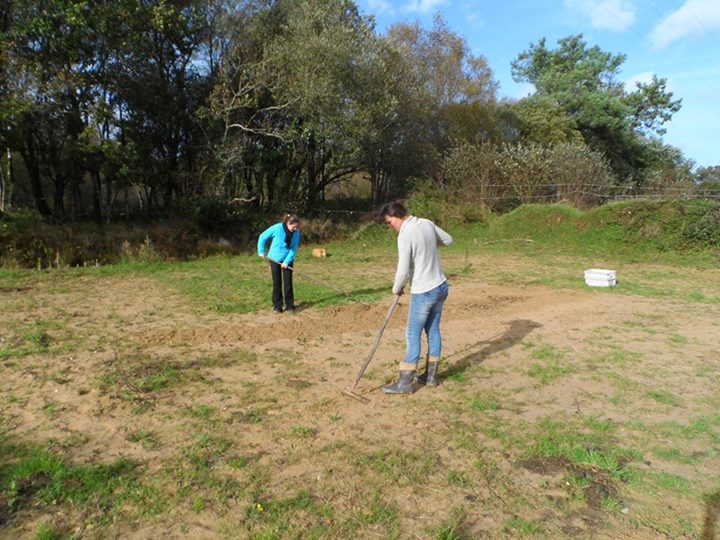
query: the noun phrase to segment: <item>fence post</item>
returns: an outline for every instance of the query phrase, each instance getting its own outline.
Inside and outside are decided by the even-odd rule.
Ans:
[[[0,160],[0,213],[4,212],[5,203],[6,187],[6,182],[5,175],[2,169],[2,164]],[[8,163],[8,176],[10,173],[10,151],[8,147],[7,151]]]

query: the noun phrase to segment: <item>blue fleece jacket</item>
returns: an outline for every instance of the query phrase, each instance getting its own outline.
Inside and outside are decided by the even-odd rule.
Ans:
[[[271,240],[270,248],[267,254],[268,258],[287,265],[293,262],[300,242],[300,232],[298,228],[293,232],[289,249],[286,245],[285,240],[285,232],[282,221],[268,228],[259,236],[257,249],[258,255],[265,256],[266,252],[266,243]]]

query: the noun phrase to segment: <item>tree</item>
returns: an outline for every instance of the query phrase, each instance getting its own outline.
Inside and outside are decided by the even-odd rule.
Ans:
[[[3,70],[7,75],[0,97],[5,138],[8,144],[20,153],[28,173],[37,208],[42,216],[62,219],[65,213],[65,194],[68,184],[78,172],[78,139],[83,129],[83,114],[90,91],[90,80],[85,76],[92,61],[92,51],[87,38],[89,7],[86,2],[27,2],[10,2],[6,14],[5,30],[0,37],[0,47],[6,52],[3,56]],[[52,207],[46,193],[48,188],[51,193]]]
[[[536,92],[533,98],[546,100],[558,107],[574,122],[588,145],[604,153],[610,161],[616,175],[621,179],[631,179],[638,184],[642,183],[646,168],[652,166],[651,155],[643,154],[644,138],[663,133],[662,125],[671,119],[672,115],[680,109],[681,100],[672,100],[673,93],[666,91],[666,80],[655,77],[649,84],[638,84],[635,91],[629,93],[617,79],[620,67],[627,57],[621,54],[615,55],[601,51],[598,46],[588,47],[580,34],[558,40],[558,48],[554,50],[547,49],[544,38],[519,55],[512,63],[513,79],[517,82],[528,82],[534,85]]]
[[[561,143],[584,143],[584,139],[575,121],[551,96],[539,95],[526,98],[510,105],[507,109],[516,117],[519,132],[518,137],[527,142],[545,145],[551,145]]]
[[[145,188],[147,204],[151,207],[171,207],[175,196],[183,197],[196,193],[200,188],[193,182],[200,164],[200,152],[206,142],[202,123],[198,113],[207,101],[212,84],[207,47],[212,40],[208,3],[196,0],[177,0],[173,2],[148,3],[134,0],[132,16],[122,23],[121,30],[126,36],[122,43],[120,63],[117,67],[117,88],[116,105],[123,117],[121,121],[122,136],[134,143]]]
[[[21,155],[38,210],[44,217],[60,220],[85,215],[87,186],[91,187],[92,209],[96,219],[109,218],[118,190],[126,189],[131,178],[146,191],[146,200],[157,207],[169,208],[178,195],[183,197],[200,190],[197,172],[207,160],[208,145],[199,111],[207,103],[217,42],[211,28],[212,15],[223,2],[208,0],[179,0],[156,2],[129,0],[123,2],[76,0],[3,0],[7,7],[0,21],[0,73],[0,122],[3,140]],[[129,165],[136,168],[128,175]]]
[[[699,167],[696,172],[694,180],[700,193],[702,193],[705,197],[720,200],[720,165],[715,166]]]
[[[396,24],[389,29],[387,39],[397,51],[402,63],[401,72],[406,94],[400,114],[399,124],[403,126],[402,133],[398,138],[408,151],[400,153],[415,158],[411,162],[415,167],[405,171],[406,175],[433,176],[439,171],[440,159],[456,140],[473,141],[499,140],[501,136],[496,109],[496,93],[498,85],[484,57],[472,55],[465,39],[451,31],[441,16],[436,16],[431,30],[423,30],[418,23],[404,23]]]
[[[225,163],[231,165],[230,170],[247,172],[247,195],[264,199],[269,205],[296,204],[307,212],[314,212],[327,186],[367,167],[370,149],[378,147],[377,142],[396,114],[398,101],[389,90],[394,76],[388,65],[388,51],[374,33],[370,20],[361,16],[354,3],[344,0],[281,0],[253,4],[253,9],[236,14],[238,26],[232,49],[223,64],[221,80],[213,94],[213,109],[225,126],[223,152]]]

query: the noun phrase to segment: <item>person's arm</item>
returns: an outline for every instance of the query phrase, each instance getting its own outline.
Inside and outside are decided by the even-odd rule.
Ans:
[[[435,226],[435,232],[438,244],[438,246],[447,246],[453,243],[453,239],[451,235],[436,225]]]
[[[412,251],[410,239],[399,234],[398,239],[398,261],[395,278],[392,290],[394,294],[398,295],[403,293],[404,284],[410,279]]]
[[[293,233],[293,234],[289,251],[283,262],[284,265],[286,266],[290,264],[294,261],[300,241],[300,232],[297,228]]]
[[[273,227],[271,226],[261,233],[259,237],[257,247],[257,251],[259,256],[264,257],[266,250],[266,244],[268,240],[272,235],[272,231]]]

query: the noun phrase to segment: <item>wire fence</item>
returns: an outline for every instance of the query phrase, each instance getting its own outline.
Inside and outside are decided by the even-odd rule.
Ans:
[[[547,183],[512,187],[505,184],[484,184],[466,192],[466,200],[470,202],[487,203],[489,207],[498,202],[514,202],[514,206],[526,203],[541,204],[552,204],[566,202],[572,204],[583,202],[583,206],[597,206],[615,201],[636,200],[670,201],[675,200],[704,200],[720,202],[720,188],[706,188],[699,186],[678,187],[646,186],[617,187],[604,184],[551,184]],[[361,209],[342,209],[319,207],[311,209],[319,216],[354,216],[367,215],[375,209],[369,206]]]

